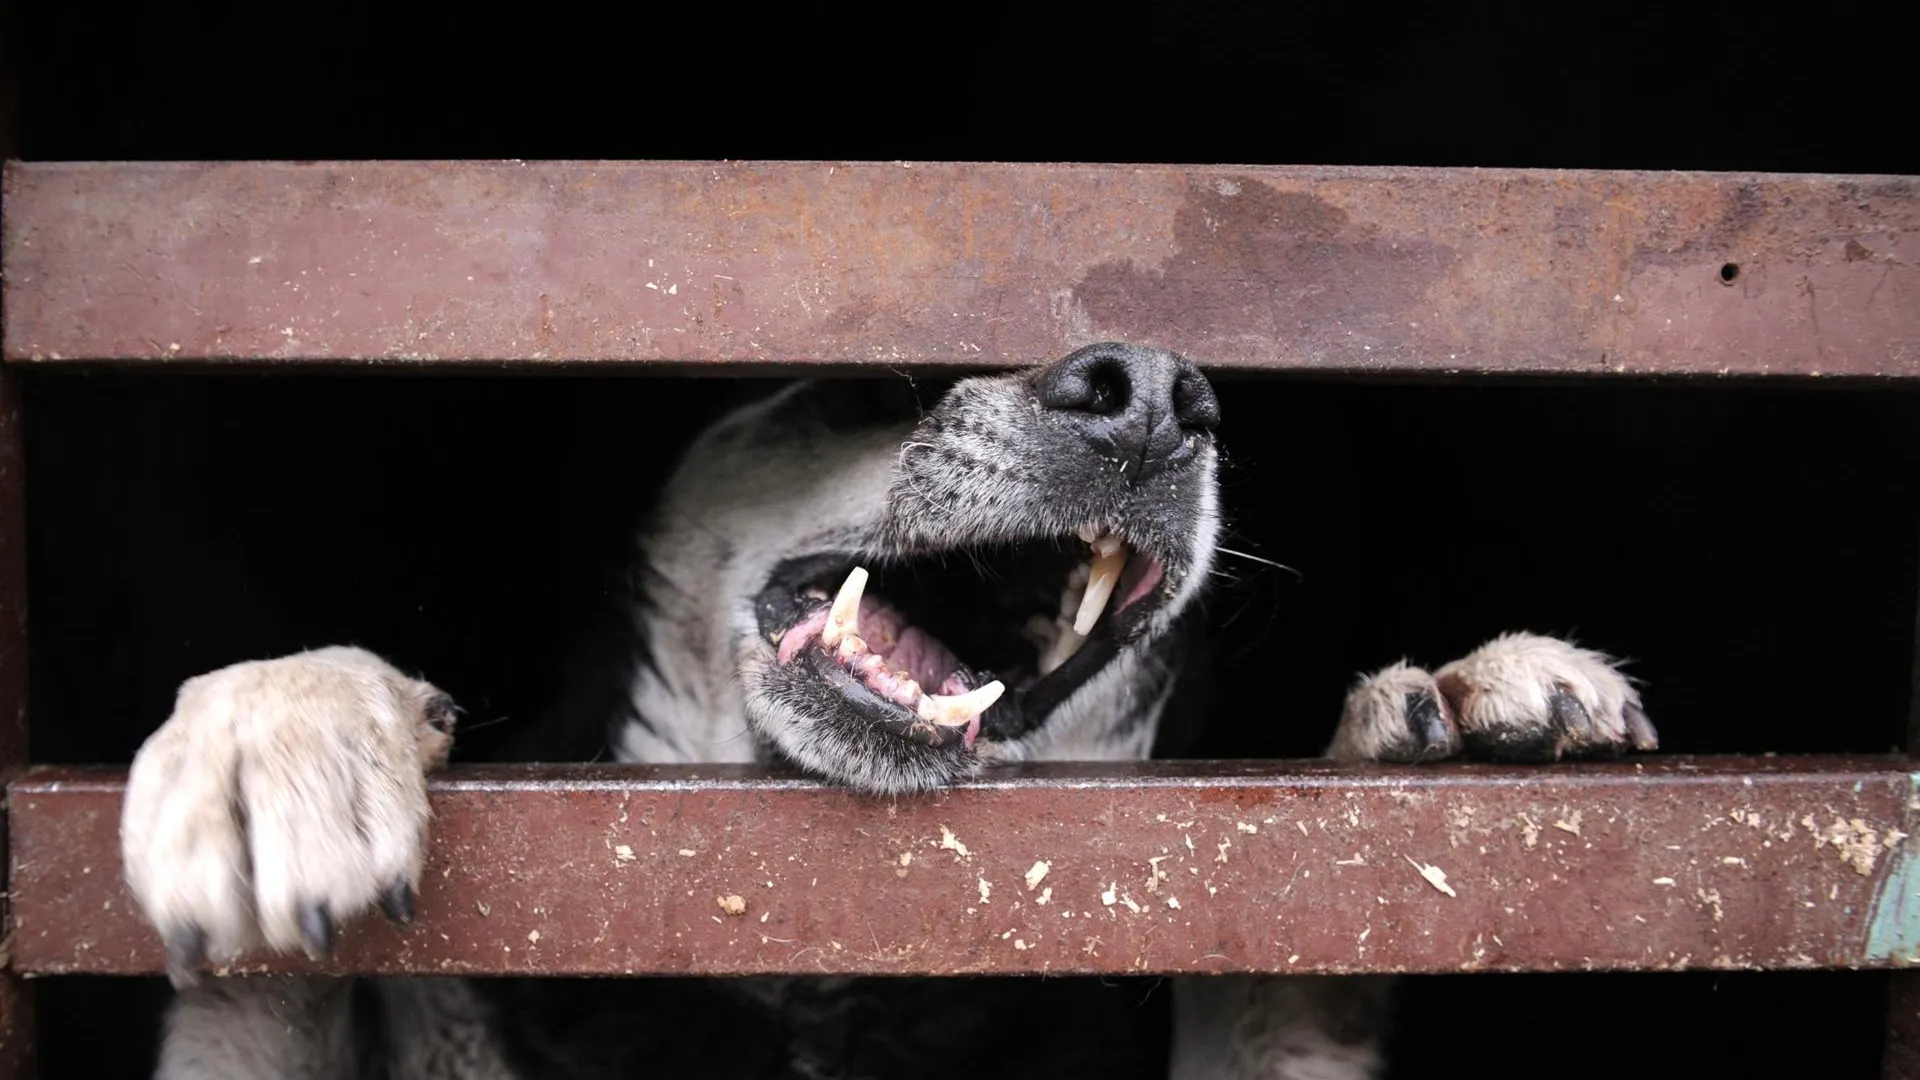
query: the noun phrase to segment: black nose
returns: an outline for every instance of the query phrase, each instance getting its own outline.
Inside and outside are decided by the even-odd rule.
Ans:
[[[1116,461],[1134,483],[1188,460],[1219,423],[1219,402],[1209,382],[1192,362],[1165,350],[1113,343],[1083,347],[1040,374],[1036,386],[1039,404],[1072,423],[1094,452]]]

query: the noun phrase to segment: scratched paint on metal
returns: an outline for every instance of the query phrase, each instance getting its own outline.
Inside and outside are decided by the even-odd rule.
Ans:
[[[1867,963],[1876,965],[1890,962],[1913,963],[1920,960],[1920,861],[1909,846],[1902,846],[1896,853],[1873,901],[1863,958]]]
[[[1912,838],[1907,838],[1892,850],[1889,868],[1878,888],[1871,909],[1864,950],[1864,960],[1870,964],[1920,962],[1920,856],[1915,853]],[[1920,771],[1910,775],[1913,799],[1920,799]]]
[[[1322,763],[1233,762],[1022,768],[926,798],[870,799],[809,782],[726,768],[507,767],[456,769],[433,783],[434,832],[415,925],[401,931],[367,917],[343,928],[339,954],[321,970],[466,974],[893,974],[1662,970],[1893,965],[1891,953],[1864,956],[1870,912],[1888,869],[1875,845],[1909,825],[1910,774],[1903,758],[1656,759],[1536,770],[1471,766],[1343,768]],[[118,773],[44,769],[12,785],[16,965],[38,974],[153,972],[161,960],[156,937],[129,905],[117,867]],[[304,961],[254,957],[233,971],[312,970]]]

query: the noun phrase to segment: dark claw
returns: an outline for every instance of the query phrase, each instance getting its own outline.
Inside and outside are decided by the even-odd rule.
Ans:
[[[1594,749],[1588,745],[1592,727],[1591,718],[1586,709],[1570,695],[1556,691],[1548,698],[1548,715],[1536,721],[1524,721],[1509,725],[1494,725],[1464,732],[1464,744],[1471,755],[1483,760],[1533,763],[1558,761],[1569,752],[1586,753]]]
[[[1548,697],[1550,716],[1559,728],[1576,736],[1590,736],[1594,730],[1590,713],[1578,699],[1563,691],[1556,691]]]
[[[431,726],[444,733],[452,734],[457,724],[461,710],[450,695],[442,693],[435,695],[426,702],[424,709],[425,717]]]
[[[324,959],[330,956],[334,941],[334,926],[325,903],[316,903],[302,907],[299,917],[301,933],[305,948],[309,956],[316,960]]]
[[[382,894],[379,901],[381,909],[391,921],[397,925],[404,926],[410,924],[415,916],[415,891],[409,882],[399,881],[388,887]]]
[[[189,925],[170,929],[162,934],[167,956],[167,970],[175,988],[183,988],[198,985],[199,971],[206,958],[206,934],[199,926]]]
[[[1426,691],[1416,691],[1406,694],[1405,707],[1408,727],[1418,745],[1411,760],[1423,761],[1449,757],[1459,750],[1459,738],[1456,728],[1447,715],[1447,707],[1443,700]]]

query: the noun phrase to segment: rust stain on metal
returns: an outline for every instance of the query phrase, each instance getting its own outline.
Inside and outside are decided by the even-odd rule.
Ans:
[[[797,363],[841,369],[1027,364],[1099,338],[1127,338],[1180,349],[1219,367],[1354,372],[1664,373],[1908,376],[1920,369],[1920,179],[1494,170],[962,164],[438,163],[9,164],[5,207],[6,359],[17,362],[82,361],[746,365]]]
[[[433,784],[435,830],[416,925],[400,931],[371,916],[348,925],[330,970],[401,973],[921,973],[1312,972],[1857,967],[1903,963],[1870,943],[1868,921],[1892,879],[1887,858],[1863,875],[1802,821],[1860,821],[1888,847],[1906,850],[1912,780],[1904,759],[1668,759],[1552,769],[1337,767],[1308,762],[1027,768],[925,798],[871,799],[807,782],[724,768],[522,767],[457,770]],[[42,769],[11,785],[16,967],[32,974],[158,972],[159,942],[130,905],[116,869],[121,773]],[[234,970],[311,970],[304,959],[252,959]],[[1045,893],[1022,887],[1044,858]],[[1537,828],[1579,816],[1579,832]]]

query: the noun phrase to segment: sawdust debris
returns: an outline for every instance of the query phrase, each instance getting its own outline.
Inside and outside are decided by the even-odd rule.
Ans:
[[[1429,884],[1439,891],[1450,897],[1457,897],[1456,891],[1448,884],[1447,875],[1443,870],[1436,866],[1421,863],[1407,856],[1403,856]]]

